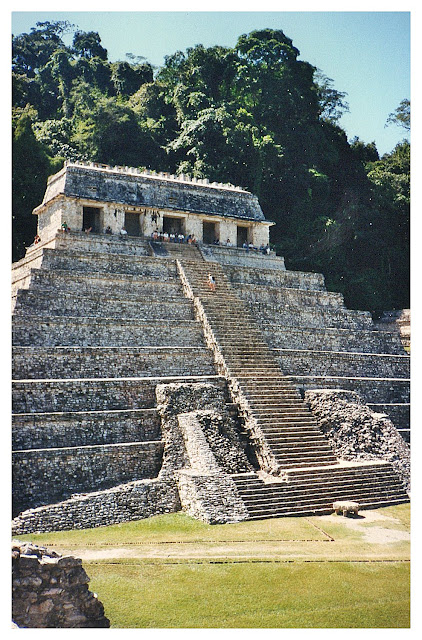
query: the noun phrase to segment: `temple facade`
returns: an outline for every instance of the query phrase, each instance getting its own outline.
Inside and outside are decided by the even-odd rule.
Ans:
[[[50,239],[64,223],[73,231],[90,230],[94,233],[103,233],[107,230],[113,234],[119,234],[123,227],[129,236],[150,238],[156,233],[188,237],[193,235],[199,243],[242,247],[247,243],[258,247],[269,244],[269,228],[273,223],[265,219],[257,197],[240,187],[193,178],[184,175],[176,176],[166,173],[155,173],[128,167],[113,167],[94,163],[66,162],[62,170],[49,178],[43,203],[32,212],[38,216],[38,234],[43,241]]]

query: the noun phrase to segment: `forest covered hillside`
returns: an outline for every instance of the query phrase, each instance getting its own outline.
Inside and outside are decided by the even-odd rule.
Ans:
[[[348,107],[345,93],[337,90],[321,70],[299,59],[300,52],[281,30],[264,29],[240,36],[234,48],[198,46],[168,55],[162,68],[155,68],[139,55],[127,54],[125,61],[111,62],[97,32],[83,32],[66,22],[37,23],[30,33],[13,36],[13,75],[13,261],[22,257],[36,232],[36,219],[30,213],[42,200],[48,176],[60,169],[65,159],[93,161],[113,165],[126,165],[189,175],[245,187],[258,196],[266,217],[277,224],[271,231],[271,241],[290,269],[323,272],[328,289],[344,293],[348,307],[375,311],[409,307],[410,145],[405,137],[410,127],[410,102],[404,98],[386,124],[402,125],[404,140],[380,159],[374,142],[368,145],[356,138],[350,141],[337,122]],[[73,34],[72,46],[65,46],[64,34]]]

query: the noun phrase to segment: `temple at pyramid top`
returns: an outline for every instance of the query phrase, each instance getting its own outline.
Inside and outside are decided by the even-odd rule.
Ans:
[[[243,188],[182,175],[176,176],[166,173],[157,173],[133,168],[67,161],[62,170],[49,178],[43,203],[32,212],[38,216],[38,233],[44,241],[55,235],[63,223],[76,232],[89,229],[94,233],[102,233],[106,231],[118,234],[123,227],[129,235],[151,237],[156,231],[161,234],[178,234],[194,236],[197,241],[209,244],[216,242],[238,246],[251,243],[255,246],[267,245],[269,241],[269,227],[274,223],[265,219],[257,197]]]

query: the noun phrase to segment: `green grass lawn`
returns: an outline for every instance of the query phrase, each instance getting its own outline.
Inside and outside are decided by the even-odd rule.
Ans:
[[[408,532],[410,524],[410,506],[406,504],[378,510],[357,520],[338,517],[285,518],[218,526],[205,525],[181,513],[155,517],[145,520],[95,529],[23,536],[19,537],[81,558],[91,580],[90,588],[98,594],[113,628],[408,628],[410,624],[410,590],[409,541],[399,536]],[[381,526],[386,533],[394,532],[396,539],[387,543],[379,540],[368,542],[367,533]]]
[[[344,563],[278,563],[178,564],[141,564],[84,565],[92,579],[91,587],[100,597],[105,606],[106,613],[115,628],[380,628],[409,628],[409,566],[403,563],[382,564]]]

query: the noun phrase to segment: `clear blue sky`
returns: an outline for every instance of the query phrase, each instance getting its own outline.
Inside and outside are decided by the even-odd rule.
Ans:
[[[324,11],[298,12],[178,11],[174,12],[98,11],[73,12],[31,11],[15,11],[12,15],[12,31],[14,35],[29,31],[39,21],[68,20],[84,31],[97,31],[112,61],[124,59],[127,52],[142,56],[158,67],[164,62],[164,56],[197,44],[233,46],[241,34],[267,27],[283,30],[301,52],[300,58],[321,69],[325,75],[333,79],[335,88],[348,94],[350,113],[343,116],[340,124],[346,131],[350,139],[356,136],[368,143],[375,140],[379,153],[389,152],[405,135],[404,129],[394,126],[384,128],[388,115],[396,109],[402,99],[410,97],[410,12],[372,11]]]

